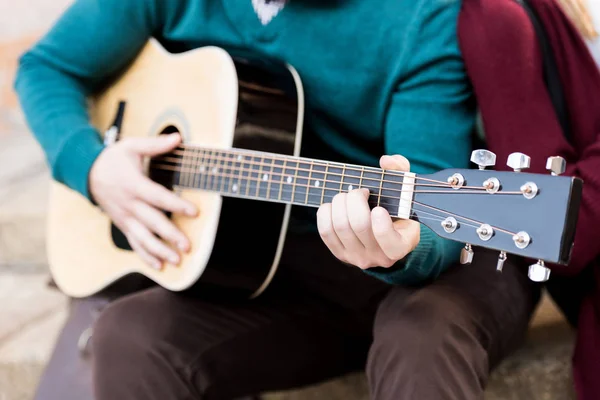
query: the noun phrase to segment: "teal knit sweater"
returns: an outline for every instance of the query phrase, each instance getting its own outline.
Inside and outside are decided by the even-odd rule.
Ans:
[[[250,0],[76,0],[47,34],[21,57],[15,86],[29,125],[44,150],[54,178],[89,198],[88,172],[103,147],[99,134],[90,124],[86,110],[86,98],[132,60],[150,37],[156,37],[168,50],[181,51],[205,45],[216,45],[226,49],[252,51],[286,61],[297,69],[303,81],[306,102],[305,123],[326,147],[353,163],[376,166],[382,154],[402,154],[410,160],[412,172],[427,173],[450,167],[467,167],[475,113],[473,98],[458,45],[456,29],[461,0],[350,0],[326,2],[292,0],[266,24],[261,23]],[[391,283],[411,284],[435,277],[457,258],[461,244],[442,239],[423,225],[418,248],[391,270],[376,268],[367,272]]]

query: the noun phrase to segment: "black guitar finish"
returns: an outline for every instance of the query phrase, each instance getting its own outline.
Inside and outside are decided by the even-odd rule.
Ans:
[[[218,229],[211,257],[205,271],[198,282],[191,290],[203,296],[241,296],[247,298],[256,292],[266,279],[273,268],[277,268],[278,252],[283,245],[281,236],[285,236],[287,228],[286,210],[290,209],[290,205],[224,196]],[[290,155],[295,155],[297,130],[302,117],[297,84],[289,69],[282,65],[266,59],[234,58],[238,76],[239,95],[238,104],[238,119],[232,147],[236,148]]]

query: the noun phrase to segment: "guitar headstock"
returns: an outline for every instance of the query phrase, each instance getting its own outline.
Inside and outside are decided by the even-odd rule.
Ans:
[[[565,171],[564,159],[551,156],[546,164],[552,175],[525,173],[520,171],[529,167],[529,157],[520,153],[513,153],[508,159],[508,164],[515,172],[504,172],[485,169],[495,164],[495,155],[485,150],[475,150],[470,160],[479,165],[479,169],[450,169],[427,175],[418,175],[415,179],[412,212],[412,217],[430,228],[442,237],[465,243],[461,259],[462,263],[470,263],[473,257],[472,245],[500,251],[497,269],[501,270],[508,253],[540,261],[530,267],[529,276],[533,281],[546,281],[550,271],[544,266],[545,262],[565,265],[569,262],[574,239],[583,183],[579,178],[558,176]]]

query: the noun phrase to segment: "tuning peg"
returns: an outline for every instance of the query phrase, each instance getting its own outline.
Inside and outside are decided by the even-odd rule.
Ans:
[[[506,252],[502,251],[499,256],[496,269],[498,272],[502,272],[504,264],[507,259],[507,255]]]
[[[547,159],[546,168],[546,169],[550,171],[552,175],[556,176],[560,175],[564,173],[566,169],[566,160],[563,158],[559,156],[552,156]]]
[[[473,260],[474,256],[474,252],[472,248],[471,244],[466,244],[464,248],[462,249],[460,259],[460,263],[463,264],[471,264]]]
[[[484,170],[486,167],[490,167],[495,166],[496,160],[496,155],[492,152],[487,150],[479,149],[473,151],[471,155],[470,161],[478,165],[480,170]]]
[[[508,157],[507,161],[507,165],[511,168],[516,172],[521,172],[521,170],[529,168],[530,164],[531,158],[525,154],[518,152],[514,152],[516,153],[511,153]]]
[[[529,266],[528,275],[529,279],[534,282],[544,282],[548,281],[551,272],[544,264],[543,260],[538,260],[538,262]]]

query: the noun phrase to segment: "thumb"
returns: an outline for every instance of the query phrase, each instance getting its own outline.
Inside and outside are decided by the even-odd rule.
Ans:
[[[166,135],[159,135],[158,137],[140,138],[133,139],[127,144],[130,150],[141,155],[154,156],[168,152],[176,148],[181,142],[181,138],[178,132]]]
[[[387,155],[380,158],[380,165],[382,169],[402,171],[406,172],[410,171],[410,162],[404,157],[400,155],[396,155],[390,156]]]

